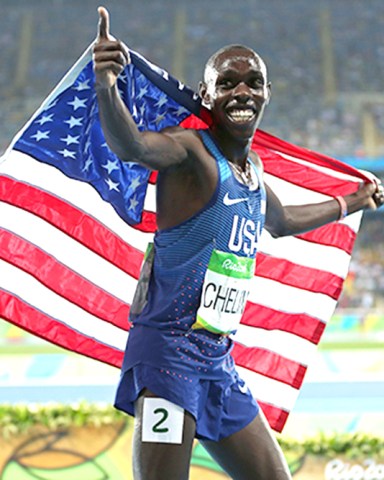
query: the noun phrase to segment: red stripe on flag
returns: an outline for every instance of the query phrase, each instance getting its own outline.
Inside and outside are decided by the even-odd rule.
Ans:
[[[260,146],[266,148],[266,149],[277,150],[287,155],[305,160],[312,164],[330,168],[336,171],[344,173],[358,178],[366,182],[372,182],[372,180],[363,173],[351,166],[326,155],[292,144],[261,130],[257,130],[253,140],[252,148]]]
[[[237,365],[267,377],[289,385],[297,389],[299,389],[302,384],[307,367],[297,362],[265,349],[254,347],[247,347],[236,342],[233,349],[232,354]]]
[[[342,278],[331,273],[316,269],[299,265],[284,259],[277,258],[260,253],[258,253],[255,274],[259,277],[267,278],[286,285],[317,293],[325,294],[337,300],[341,292],[343,282]]]
[[[267,330],[279,330],[294,334],[311,342],[317,345],[325,328],[326,324],[317,319],[305,314],[292,314],[275,310],[271,308],[255,304],[248,302],[242,318],[241,323],[248,326],[260,328]]]
[[[188,129],[197,129],[195,130],[203,129],[207,129],[208,127],[208,123],[210,122],[203,121],[208,119],[209,115],[204,118],[204,120],[192,114],[188,117],[183,120],[184,121],[180,123],[180,127]],[[202,109],[202,113],[204,110],[206,109]]]
[[[289,413],[288,411],[282,409],[267,403],[259,401],[258,402],[259,405],[267,419],[272,429],[278,432],[282,432],[284,426],[287,420]]]
[[[316,192],[332,196],[335,196],[335,190],[340,195],[346,195],[355,192],[358,188],[358,183],[348,182],[344,179],[330,175],[305,165],[290,160],[284,157],[277,152],[266,149],[255,145],[255,149],[260,156],[265,167],[265,171],[292,184],[300,186]]]
[[[0,229],[0,258],[31,275],[46,287],[95,316],[100,318],[123,329],[127,330],[128,324],[129,305],[114,297],[67,267],[39,248],[23,239],[7,231]]]
[[[0,200],[23,209],[38,216],[53,225],[133,277],[138,278],[144,254],[125,242],[106,227],[87,214],[63,200],[51,194],[29,185],[4,176],[0,176]]]
[[[55,319],[41,312],[32,306],[24,302],[19,298],[4,290],[0,289],[0,310],[1,314],[5,319],[29,332],[53,343],[56,345],[84,355],[91,358],[107,363],[113,366],[120,367],[122,363],[124,353],[110,346],[101,343],[76,331]]]
[[[135,229],[146,233],[153,233],[156,231],[157,227],[156,214],[153,212],[144,210],[142,214],[142,221],[134,226]]]
[[[297,236],[299,238],[314,243],[338,248],[351,255],[356,237],[356,234],[348,225],[340,223],[331,223],[318,228],[314,230]]]
[[[156,184],[158,173],[157,171],[152,171],[150,174],[148,182],[152,184]]]

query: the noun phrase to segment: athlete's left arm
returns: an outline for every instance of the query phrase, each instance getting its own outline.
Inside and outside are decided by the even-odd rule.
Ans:
[[[278,198],[271,188],[266,185],[267,199],[267,203],[265,227],[274,238],[285,236],[299,234],[338,220],[346,214],[350,214],[362,209],[375,209],[383,205],[384,199],[383,186],[379,183],[365,183],[358,191],[343,197],[345,205],[342,205],[343,201],[339,202],[336,198],[322,203],[302,205],[283,206]],[[345,207],[346,211],[342,212]]]

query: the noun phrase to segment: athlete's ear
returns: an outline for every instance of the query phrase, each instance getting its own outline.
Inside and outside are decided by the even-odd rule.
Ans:
[[[201,98],[203,99],[205,94],[206,94],[207,89],[207,85],[202,81],[200,81],[198,85],[198,93],[200,97]]]
[[[268,92],[268,96],[266,102],[267,106],[269,104],[271,97],[272,91],[271,82],[268,82],[267,87]]]
[[[200,81],[198,87],[198,93],[201,99],[202,99],[202,103],[206,106],[210,106],[211,97],[210,96],[208,92],[208,88],[206,83],[204,81]]]

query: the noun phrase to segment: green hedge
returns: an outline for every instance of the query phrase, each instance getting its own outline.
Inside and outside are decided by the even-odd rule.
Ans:
[[[131,421],[128,416],[118,411],[108,404],[100,404],[82,402],[70,405],[51,403],[42,405],[28,404],[11,405],[7,404],[0,404],[0,427],[1,435],[5,438],[25,433],[34,426],[42,426],[52,430],[74,426],[78,427],[87,426],[98,426],[109,425],[123,421]],[[300,441],[286,438],[282,435],[277,438],[286,454],[291,454],[296,457],[305,454],[312,454],[318,456],[334,457],[340,455],[344,455],[350,458],[365,457],[371,457],[384,458],[384,438],[362,433],[351,433],[327,435],[321,432],[317,436]]]
[[[69,405],[55,403],[49,403],[41,405],[33,404],[18,404],[14,405],[4,404],[0,404],[0,428],[2,436],[6,438],[23,433],[27,433],[30,428],[38,425],[43,426],[51,430],[73,426],[79,427],[86,426],[98,426],[109,425],[122,421],[128,421],[129,417],[115,409],[108,404],[102,404],[83,402]]]
[[[364,433],[338,433],[330,434],[320,433],[314,437],[305,439],[301,441],[294,439],[287,439],[282,436],[278,439],[283,451],[293,453],[298,456],[304,454],[311,454],[317,456],[322,456],[332,458],[343,455],[351,459],[364,457],[365,458],[371,457],[384,459],[384,437],[378,437]]]

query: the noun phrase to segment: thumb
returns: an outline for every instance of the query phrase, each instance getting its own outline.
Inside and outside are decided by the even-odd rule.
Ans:
[[[102,7],[99,7],[98,10],[99,15],[98,32],[98,38],[101,39],[110,39],[109,28],[110,23],[109,20],[109,14],[106,8]]]

